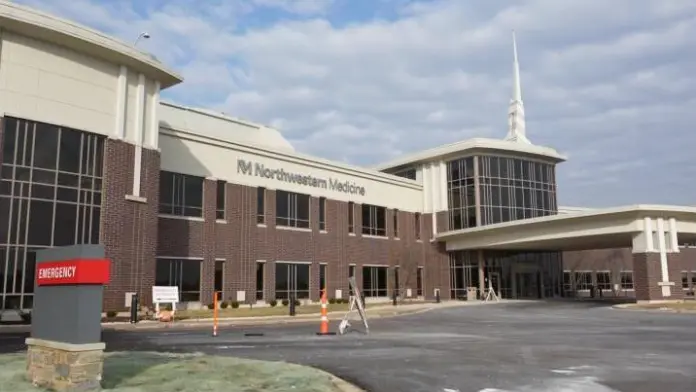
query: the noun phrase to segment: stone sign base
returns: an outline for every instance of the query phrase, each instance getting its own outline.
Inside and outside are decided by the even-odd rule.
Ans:
[[[105,344],[101,343],[85,344],[72,344],[31,338],[27,338],[26,343],[28,347],[27,358],[27,377],[33,385],[55,391],[63,392],[99,390],[101,386]]]

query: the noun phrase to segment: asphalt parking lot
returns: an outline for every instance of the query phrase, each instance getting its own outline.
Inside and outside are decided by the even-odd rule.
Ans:
[[[595,304],[555,302],[528,302],[450,308],[390,319],[375,320],[370,326],[370,334],[354,333],[343,336],[315,336],[318,325],[295,325],[225,328],[214,339],[208,330],[186,330],[119,332],[105,332],[104,337],[109,350],[145,350],[194,352],[294,362],[319,367],[346,379],[369,391],[380,392],[441,392],[445,391],[504,392],[548,391],[569,392],[604,392],[693,391],[696,384],[696,315],[652,313],[613,309]],[[6,351],[22,346],[19,335],[0,336],[0,346]],[[265,336],[244,336],[245,332],[261,333]]]

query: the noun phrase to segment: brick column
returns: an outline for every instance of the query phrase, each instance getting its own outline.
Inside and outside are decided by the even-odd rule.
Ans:
[[[676,230],[674,226],[670,231],[669,221],[662,218],[655,219],[645,217],[643,221],[643,231],[633,237],[633,264],[635,293],[637,301],[669,301],[683,299],[683,293],[681,287],[680,272],[676,257],[679,251],[676,241],[670,238],[670,234],[676,237]]]
[[[100,239],[105,248],[106,255],[112,262],[111,281],[104,291],[104,310],[126,310],[125,292],[138,292],[143,305],[151,305],[151,287],[155,282],[155,273],[158,224],[157,217],[159,194],[160,152],[146,148],[142,149],[141,184],[140,197],[132,197],[133,186],[135,145],[122,141],[113,139],[106,139],[104,150],[104,190],[102,196],[101,228]]]
[[[203,193],[203,203],[204,231],[203,239],[204,243],[203,256],[203,260],[201,268],[201,303],[205,306],[213,302],[213,298],[214,282],[216,254],[215,250],[216,244],[216,212],[217,190],[217,179],[213,178],[207,178],[204,180]]]

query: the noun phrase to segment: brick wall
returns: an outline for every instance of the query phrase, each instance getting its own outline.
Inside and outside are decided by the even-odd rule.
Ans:
[[[619,283],[619,271],[633,271],[634,279],[635,295],[638,300],[656,300],[663,299],[661,288],[657,283],[661,280],[661,274],[659,253],[633,254],[631,248],[616,248],[609,249],[563,252],[563,270],[578,271],[611,271],[614,283]],[[681,271],[696,271],[696,248],[682,248],[679,253],[667,253],[668,259],[669,281],[674,282],[669,299],[680,299],[684,297],[684,291],[681,287]]]
[[[111,280],[104,293],[104,305],[106,309],[125,310],[125,292],[138,292],[144,304],[151,302],[151,286],[154,285],[157,236],[157,214],[160,159],[159,151],[143,149],[141,172],[141,195],[146,202],[128,200],[126,196],[132,194],[135,145],[109,138],[105,141],[104,164],[104,183],[100,241],[105,247],[106,257],[112,261]]]
[[[400,285],[402,289],[408,286],[415,292],[417,267],[424,266],[424,291],[431,298],[434,288],[448,289],[440,286],[449,280],[442,277],[447,265],[444,248],[431,242],[432,232],[432,217],[425,213],[421,218],[421,241],[416,241],[414,215],[399,210],[399,239],[394,239],[393,210],[387,210],[387,238],[372,238],[361,234],[362,217],[360,204],[355,204],[355,234],[348,234],[348,203],[328,199],[326,203],[326,231],[319,231],[319,198],[310,198],[311,229],[291,229],[275,227],[275,190],[266,190],[266,221],[264,225],[257,225],[257,189],[235,184],[226,184],[226,223],[215,222],[215,181],[205,180],[204,221],[163,218],[159,219],[159,239],[158,252],[159,256],[184,257],[200,257],[204,259],[202,277],[203,302],[207,304],[212,287],[215,258],[225,258],[224,299],[236,299],[237,290],[245,291],[246,302],[255,302],[256,288],[256,260],[265,260],[265,293],[267,300],[274,297],[275,261],[295,261],[311,263],[310,296],[312,300],[319,300],[319,264],[327,264],[328,295],[333,298],[336,289],[342,290],[345,299],[348,292],[348,277],[349,265],[356,264],[356,281],[362,285],[362,265],[400,266]],[[390,294],[393,287],[393,272],[390,268],[388,283]]]

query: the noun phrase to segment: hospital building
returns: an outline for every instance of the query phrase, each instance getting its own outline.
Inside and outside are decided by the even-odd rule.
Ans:
[[[491,286],[501,298],[530,299],[621,296],[643,301],[679,300],[691,296],[696,278],[696,207],[663,205],[632,205],[599,209],[559,207],[556,178],[566,157],[551,147],[533,144],[533,129],[526,130],[516,50],[508,130],[501,129],[500,138],[474,138],[412,153],[370,168],[317,158],[297,151],[278,129],[209,110],[162,101],[160,93],[184,82],[182,76],[151,55],[129,44],[73,22],[6,1],[0,3],[0,310],[32,308],[35,279],[35,252],[44,248],[77,244],[102,244],[111,263],[111,280],[104,292],[104,310],[126,310],[131,293],[138,293],[145,305],[151,302],[151,286],[178,286],[183,306],[196,307],[210,304],[214,291],[221,291],[224,300],[256,305],[293,296],[304,301],[317,301],[324,286],[332,299],[349,297],[348,277],[353,276],[368,301],[387,300],[396,291],[412,299],[475,300]]]

